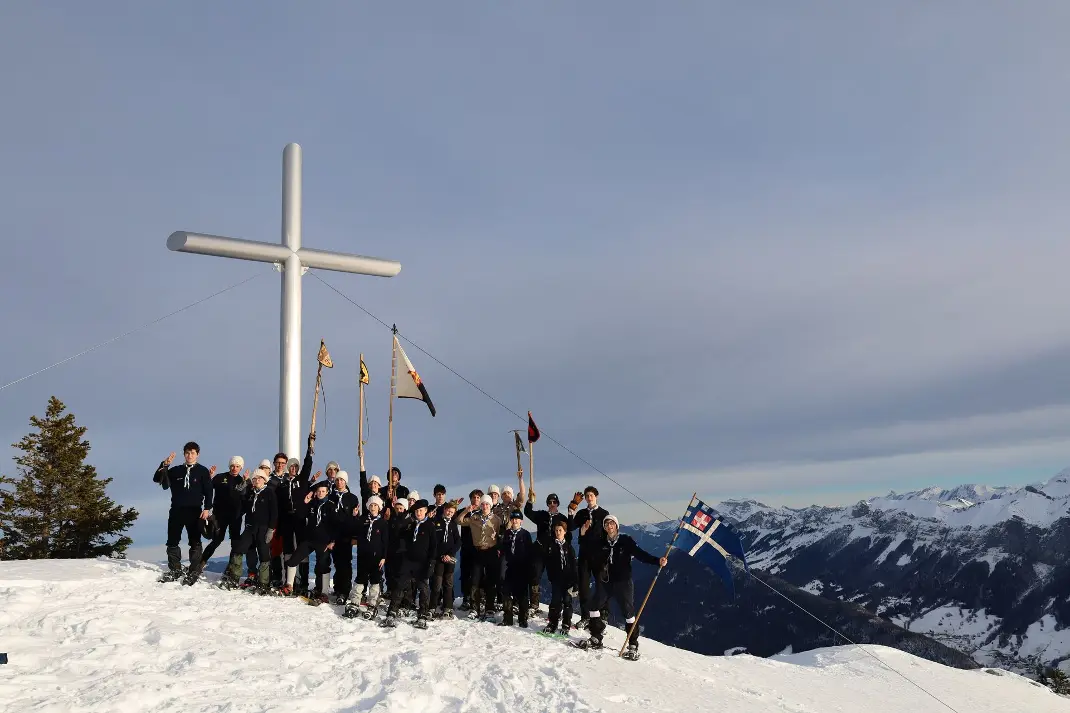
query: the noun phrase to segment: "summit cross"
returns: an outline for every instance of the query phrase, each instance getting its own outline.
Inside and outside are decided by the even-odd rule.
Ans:
[[[302,157],[300,144],[290,143],[283,150],[282,210],[282,238],[280,244],[180,231],[173,232],[167,239],[167,249],[174,251],[273,263],[282,274],[281,303],[279,434],[281,451],[292,457],[300,457],[301,319],[302,292],[300,278],[308,268],[313,268],[392,278],[400,272],[401,264],[395,261],[337,252],[310,249],[302,246],[301,222],[302,200]]]

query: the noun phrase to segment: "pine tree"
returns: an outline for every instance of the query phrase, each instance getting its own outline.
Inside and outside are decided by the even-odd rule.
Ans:
[[[124,534],[138,518],[138,512],[133,508],[123,509],[106,495],[105,490],[112,478],[99,478],[94,467],[84,462],[90,449],[89,440],[82,440],[87,428],[76,425],[74,414],[64,414],[66,406],[54,396],[49,399],[45,417],[30,416],[30,425],[37,429],[12,446],[23,453],[15,459],[21,478],[0,477],[0,527],[7,539],[0,553],[0,559],[87,558],[105,556],[122,558],[132,539]]]
[[[1058,668],[1052,668],[1047,671],[1047,684],[1051,690],[1057,693],[1065,695],[1070,694],[1070,680],[1066,674]]]

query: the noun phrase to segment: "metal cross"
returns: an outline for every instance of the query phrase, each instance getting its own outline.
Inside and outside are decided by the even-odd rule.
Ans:
[[[180,231],[172,233],[167,240],[168,250],[273,263],[282,274],[280,350],[280,402],[279,425],[280,450],[291,457],[300,457],[301,317],[302,292],[300,278],[308,268],[313,268],[385,277],[395,276],[401,269],[401,264],[395,261],[303,247],[301,232],[302,189],[301,146],[291,142],[283,150],[282,214],[282,241],[278,244]]]

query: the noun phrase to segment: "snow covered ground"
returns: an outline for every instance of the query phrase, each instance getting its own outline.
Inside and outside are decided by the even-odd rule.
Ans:
[[[1021,677],[997,670],[965,671],[944,667],[893,649],[875,646],[830,648],[763,659],[748,656],[706,657],[643,640],[641,662],[626,662],[616,657],[624,633],[611,628],[606,652],[586,653],[518,628],[505,629],[466,620],[433,623],[426,633],[404,625],[387,631],[369,622],[342,619],[339,608],[221,591],[203,582],[192,588],[155,583],[160,566],[130,561],[0,562],[0,652],[9,653],[10,663],[0,667],[0,712],[195,712],[486,711],[611,711],[617,713],[714,709],[738,713],[785,711],[947,712],[947,708],[877,662],[878,657],[961,713],[1070,711],[1070,702]]]

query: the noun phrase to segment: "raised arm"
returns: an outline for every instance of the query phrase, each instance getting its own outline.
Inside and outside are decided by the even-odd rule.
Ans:
[[[310,480],[313,464],[312,458],[315,435],[311,433],[308,439],[307,447],[301,470],[298,476],[300,482],[307,488],[311,485]]]
[[[153,477],[153,481],[161,485],[164,490],[169,489],[169,480],[167,474],[168,469],[176,454],[175,452],[171,452],[169,456],[162,461],[156,470]]]

